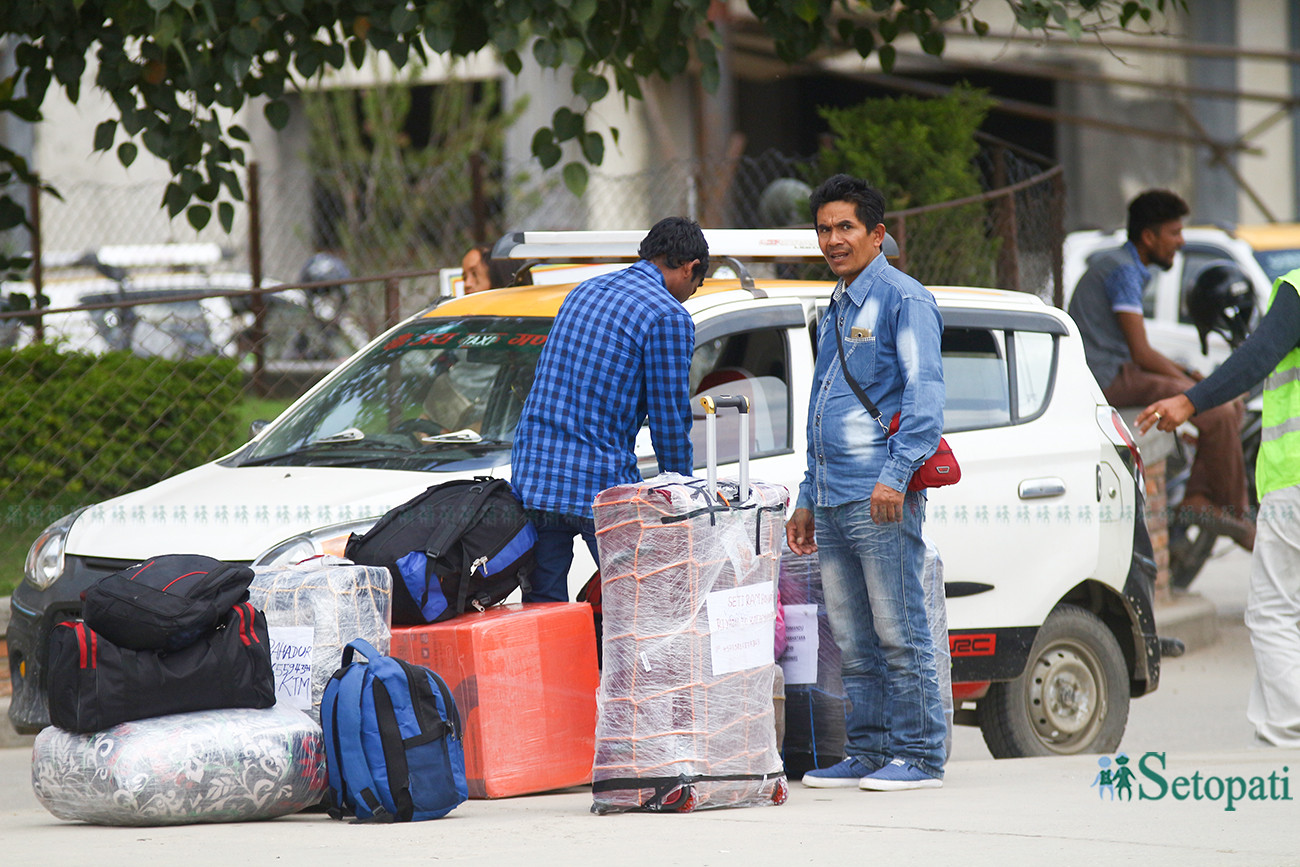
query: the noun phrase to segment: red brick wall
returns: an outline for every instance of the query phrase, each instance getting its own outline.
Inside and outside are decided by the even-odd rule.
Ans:
[[[1157,571],[1156,590],[1158,597],[1167,595],[1169,591],[1168,517],[1166,487],[1165,460],[1146,464],[1146,518],[1153,549]]]

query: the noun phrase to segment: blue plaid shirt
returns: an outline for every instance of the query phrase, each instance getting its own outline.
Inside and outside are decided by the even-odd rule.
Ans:
[[[887,263],[885,255],[877,255],[850,285],[838,284],[829,311],[819,326],[818,348],[808,420],[808,468],[798,495],[796,508],[828,507],[869,499],[877,482],[904,492],[913,471],[937,448],[942,431],[945,394],[941,350],[942,318],[932,294],[915,280]],[[869,414],[845,380],[836,345],[836,328],[841,330],[847,367],[882,415],[886,427],[895,413],[901,413],[900,431],[891,438]]]
[[[512,482],[526,508],[591,518],[594,495],[610,486],[640,481],[634,439],[647,416],[661,472],[693,473],[689,371],[694,345],[694,322],[681,303],[670,294],[657,267],[644,259],[626,269],[587,280],[574,289],[563,302],[539,360],[534,381],[515,433],[512,457]]]

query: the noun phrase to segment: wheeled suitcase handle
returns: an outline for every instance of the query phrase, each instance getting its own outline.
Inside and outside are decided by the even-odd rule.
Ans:
[[[748,499],[749,489],[748,469],[749,449],[749,432],[748,415],[750,404],[749,399],[742,395],[727,395],[709,396],[700,397],[700,402],[706,412],[706,439],[707,481],[709,493],[718,496],[717,475],[716,413],[718,408],[733,407],[737,408],[740,414],[739,455],[739,487],[740,503]]]

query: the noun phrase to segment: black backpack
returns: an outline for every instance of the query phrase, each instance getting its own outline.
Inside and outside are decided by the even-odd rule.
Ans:
[[[372,529],[360,536],[350,536],[344,555],[357,564],[386,566],[394,578],[393,624],[415,625],[443,621],[472,609],[482,610],[505,599],[517,586],[529,591],[536,531],[526,517],[521,504],[506,480],[480,477],[437,485],[386,513]]]
[[[170,554],[152,558],[100,579],[84,592],[82,617],[90,628],[119,647],[138,651],[151,650],[171,651],[187,647],[212,630],[228,613],[233,606],[247,600],[254,573],[248,566],[220,561],[207,556],[190,554]]]

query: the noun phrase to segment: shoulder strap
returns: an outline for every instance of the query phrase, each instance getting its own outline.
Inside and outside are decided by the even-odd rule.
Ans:
[[[351,808],[343,778],[341,767],[341,748],[339,734],[338,708],[340,684],[346,670],[340,668],[331,678],[324,690],[321,706],[321,721],[326,760],[327,782],[327,803],[328,813],[332,818],[341,820]]]
[[[369,673],[368,666],[356,665],[346,670],[340,682],[336,715],[340,765],[347,798],[360,819],[379,819],[390,818],[378,795],[378,786],[371,772],[365,753],[362,713],[364,683]]]

